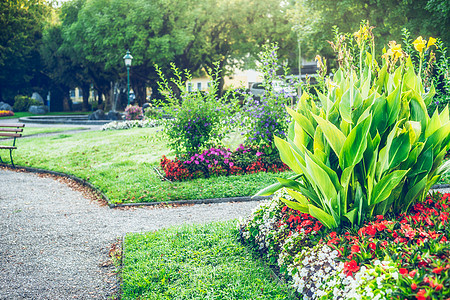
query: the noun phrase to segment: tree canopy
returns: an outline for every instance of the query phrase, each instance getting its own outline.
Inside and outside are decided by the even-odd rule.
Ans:
[[[77,86],[87,91],[92,86],[102,94],[109,97],[112,84],[125,83],[126,71],[122,58],[128,49],[134,57],[131,72],[131,82],[140,105],[144,102],[145,88],[150,85],[156,90],[157,75],[154,68],[156,62],[164,71],[172,61],[181,69],[187,69],[194,74],[200,74],[218,62],[222,72],[244,65],[251,58],[256,58],[263,45],[269,42],[278,42],[280,59],[288,58],[289,66],[296,68],[298,61],[297,41],[300,41],[303,56],[312,59],[317,53],[332,57],[332,51],[326,41],[333,40],[332,26],[337,25],[342,33],[357,31],[361,20],[369,20],[378,41],[383,45],[392,40],[401,41],[401,29],[406,26],[413,35],[440,37],[447,47],[450,43],[449,25],[450,20],[448,0],[344,0],[340,1],[322,0],[267,0],[263,1],[229,0],[225,1],[209,0],[71,0],[54,7],[51,1],[39,0],[2,0],[0,6],[0,99],[13,97],[17,93],[41,86],[52,86],[65,95],[67,89]]]
[[[45,1],[41,0],[2,0],[0,3],[0,101],[13,98],[15,94],[25,87],[39,84],[40,70],[41,66],[40,63],[39,46],[41,39],[44,21],[48,12],[48,8]]]

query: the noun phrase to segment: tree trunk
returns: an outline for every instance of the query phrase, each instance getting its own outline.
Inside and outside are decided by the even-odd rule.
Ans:
[[[136,105],[137,103],[141,108],[146,101],[146,82],[141,80],[133,80],[133,89],[135,96],[134,104]]]
[[[82,108],[83,111],[88,111],[89,109],[89,102],[90,90],[90,86],[91,85],[87,84],[81,87],[83,95],[83,99]]]

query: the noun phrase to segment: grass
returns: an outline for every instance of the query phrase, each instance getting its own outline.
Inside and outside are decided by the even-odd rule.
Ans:
[[[247,196],[255,194],[259,190],[275,182],[277,177],[290,177],[292,172],[285,172],[281,174],[261,173],[240,176],[220,177],[173,183],[161,180],[154,171],[153,167],[159,167],[159,162],[162,156],[171,153],[164,142],[155,137],[158,128],[138,128],[129,130],[107,131],[95,131],[72,134],[62,134],[49,137],[41,137],[22,139],[17,142],[18,149],[14,153],[14,162],[20,166],[28,166],[71,174],[87,180],[106,194],[113,203],[134,202],[147,202],[200,199],[227,197]]]
[[[84,127],[65,127],[67,128],[61,127],[25,127],[22,136],[27,136],[39,134],[50,133],[72,130],[77,130],[84,129]],[[0,139],[5,139],[8,137],[0,137]]]
[[[168,229],[142,234],[130,234],[125,237],[122,275],[123,281],[122,292],[122,299],[151,299],[155,300],[168,299],[293,299],[286,285],[277,284],[271,276],[271,271],[253,255],[238,241],[238,234],[235,221],[202,225],[192,225]]]
[[[0,117],[0,121],[4,119],[20,118],[24,117],[35,116],[41,116],[43,115],[38,115],[27,112],[17,112],[13,114],[15,115],[14,116]],[[45,116],[52,115],[75,115],[88,114],[92,112],[48,112],[50,113],[46,113]]]

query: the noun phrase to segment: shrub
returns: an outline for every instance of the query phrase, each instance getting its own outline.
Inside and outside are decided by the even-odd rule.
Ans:
[[[28,111],[30,106],[35,105],[42,105],[42,103],[32,98],[27,96],[17,95],[14,99],[13,111],[16,112],[26,112]]]
[[[156,66],[160,79],[158,83],[160,92],[165,98],[165,104],[161,100],[158,105],[164,107],[165,111],[170,112],[173,118],[164,123],[164,132],[168,139],[168,145],[178,156],[185,155],[191,155],[214,145],[220,145],[222,137],[228,132],[230,123],[228,121],[235,105],[234,103],[227,103],[225,98],[217,98],[219,82],[219,69],[209,70],[212,80],[207,92],[198,91],[194,92],[188,92],[186,88],[186,81],[191,81],[191,74],[187,71],[183,74],[172,63],[172,69],[174,76],[171,80],[171,84],[167,81],[161,70]],[[174,84],[180,93],[180,100],[176,95],[175,91],[170,87]],[[183,76],[188,79],[183,80]]]
[[[326,93],[318,93],[321,105],[316,105],[305,92],[299,102],[296,110],[287,108],[294,121],[294,125],[286,140],[275,138],[275,142],[283,161],[298,175],[290,180],[280,180],[279,184],[267,188],[258,194],[269,194],[283,186],[288,188],[289,193],[296,201],[286,201],[290,207],[312,215],[330,229],[344,224],[359,225],[374,215],[383,215],[390,211],[397,214],[406,211],[415,200],[423,200],[428,190],[449,167],[449,163],[440,166],[449,147],[450,122],[448,106],[440,114],[436,111],[430,119],[425,109],[435,95],[433,84],[427,94],[424,90],[421,77],[415,73],[414,66],[395,41],[389,42],[389,48],[384,55],[381,70],[372,55],[374,46],[373,36],[367,23],[354,35],[360,51],[359,67],[341,65],[331,81],[328,77]]]
[[[128,105],[125,110],[125,119],[128,120],[141,120],[143,117],[143,113],[142,108],[137,105]]]
[[[242,125],[247,128],[245,134],[246,138],[245,145],[268,146],[277,151],[273,144],[274,136],[284,137],[288,127],[288,115],[284,109],[285,105],[293,105],[294,97],[292,91],[296,90],[295,82],[287,83],[286,78],[287,68],[284,69],[284,75],[277,75],[283,68],[278,63],[277,53],[278,47],[276,44],[264,45],[264,50],[260,55],[260,70],[263,74],[264,78],[262,83],[265,89],[264,94],[260,97],[248,96],[245,102],[246,104],[243,111],[245,117],[242,121]],[[280,83],[286,83],[285,88],[287,89],[282,89],[275,85],[275,82]],[[291,93],[285,92],[290,89]]]

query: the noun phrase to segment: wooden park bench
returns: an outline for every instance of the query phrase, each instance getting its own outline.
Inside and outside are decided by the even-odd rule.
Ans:
[[[10,151],[10,158],[12,166],[15,167],[12,156],[12,151],[18,148],[15,146],[16,140],[17,138],[22,136],[21,132],[23,132],[23,127],[25,127],[25,124],[18,123],[14,124],[13,123],[9,124],[0,124],[0,137],[14,138],[13,139],[13,141],[12,146],[0,145],[0,149],[5,149]],[[0,162],[3,163],[1,156],[0,157]]]

